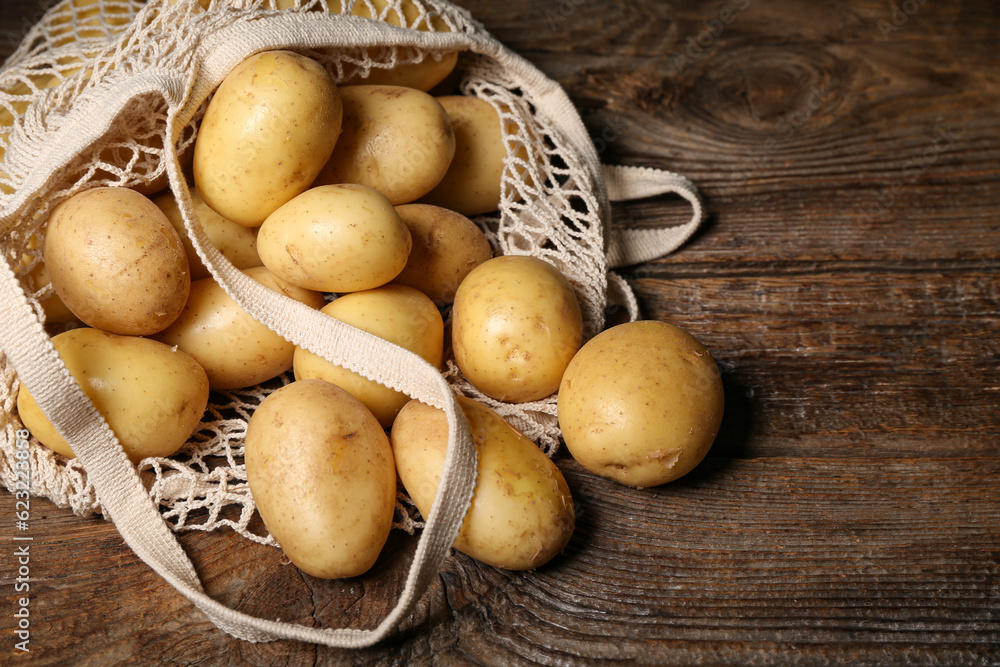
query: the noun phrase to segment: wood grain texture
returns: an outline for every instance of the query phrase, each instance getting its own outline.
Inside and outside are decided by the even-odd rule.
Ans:
[[[956,664],[977,657],[983,663],[1000,645],[999,519],[995,502],[1000,492],[1000,464],[994,459],[888,459],[875,466],[859,458],[771,458],[751,460],[713,458],[676,485],[645,491],[627,489],[585,473],[572,460],[560,459],[577,503],[578,529],[563,555],[532,574],[504,572],[456,554],[441,573],[417,612],[385,646],[353,653],[284,642],[255,646],[222,636],[122,546],[112,525],[99,520],[82,521],[58,509],[35,510],[32,556],[36,664],[65,664],[65,636],[75,637],[74,654],[97,664],[148,663],[197,664],[208,655],[225,656],[235,664],[404,664],[436,660],[504,664],[610,661],[625,664],[838,662],[892,664]],[[376,623],[401,588],[415,539],[396,533],[373,572],[346,582],[319,581],[300,573],[273,548],[234,541],[225,534],[185,534],[182,539],[213,596],[241,610],[308,624],[364,627]],[[12,512],[10,496],[0,496],[0,508]],[[82,555],[66,563],[66,553]]]
[[[412,665],[648,664],[667,665],[1000,665],[1000,117],[1000,10],[989,0],[892,2],[856,0],[558,2],[461,0],[488,30],[562,84],[578,107],[604,162],[665,167],[690,177],[704,194],[710,220],[686,246],[668,257],[620,271],[635,288],[645,316],[685,325],[709,346],[723,371],[727,406],[722,430],[707,460],[689,476],[662,488],[638,491],[596,478],[562,453],[556,456],[577,502],[578,528],[565,553],[536,573],[511,573],[484,566],[458,553],[450,559],[412,617],[385,644],[355,653],[287,642],[249,645],[218,631],[125,547],[111,523],[81,519],[42,500],[31,501],[32,651],[27,660],[0,644],[0,664]],[[372,627],[394,605],[416,540],[395,533],[373,572],[350,581],[323,582],[301,574],[278,552],[223,532],[181,534],[210,595],[245,612],[320,626]],[[615,226],[642,227],[680,222],[688,213],[674,196],[613,205]],[[13,496],[0,492],[0,588],[14,606]],[[0,57],[6,56],[38,11],[36,2],[15,0],[0,14]],[[8,643],[12,617],[5,611],[1,634]]]

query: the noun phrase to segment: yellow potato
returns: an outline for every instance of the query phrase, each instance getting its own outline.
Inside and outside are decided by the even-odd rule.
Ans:
[[[415,289],[401,285],[387,285],[375,289],[347,294],[326,305],[321,312],[414,352],[437,368],[441,366],[443,354],[444,325],[440,312],[429,298]],[[373,412],[383,427],[388,428],[401,408],[409,400],[408,396],[327,361],[323,357],[301,348],[296,348],[293,361],[293,367],[296,379],[322,379],[344,388],[357,398]]]
[[[78,328],[53,336],[52,342],[67,368],[115,433],[129,458],[136,463],[147,457],[166,457],[175,454],[197,429],[207,406],[209,387],[205,372],[195,360],[183,352],[146,338],[113,334],[90,328]],[[26,388],[21,386],[17,400],[18,414],[28,430],[44,445],[64,456],[75,457],[71,447],[46,418]]]
[[[48,221],[44,243],[43,256],[55,291],[70,310],[87,325],[114,333],[130,335],[149,335],[162,330],[174,321],[184,306],[190,287],[189,267],[181,239],[163,213],[146,197],[130,189],[101,187],[89,189],[75,195],[58,205]]]
[[[419,62],[401,64],[391,68],[371,68],[367,76],[363,76],[359,73],[351,76],[341,82],[343,86],[358,85],[378,85],[401,86],[417,89],[424,92],[428,92],[449,76],[456,66],[458,58],[458,51],[441,54],[429,53]]]
[[[339,88],[343,104],[342,132],[332,155],[315,181],[316,185],[351,183],[366,185],[382,193],[395,205],[414,201],[434,188],[448,170],[455,151],[455,139],[447,114],[434,97],[415,89],[398,86],[358,85]]]
[[[54,324],[60,325],[72,324],[77,326],[81,324],[76,316],[67,308],[58,295],[51,291],[49,295],[40,301],[47,326]],[[51,280],[44,261],[39,260],[34,265],[25,275],[26,279],[26,288],[31,291],[36,292],[50,285]],[[37,234],[33,234],[28,238],[27,250],[37,250],[43,247],[42,237]],[[35,258],[25,252],[21,258],[21,267],[27,267]]]
[[[314,60],[288,51],[272,51],[258,54],[242,62],[225,78],[210,101],[200,125],[193,156],[193,174],[196,187],[208,205],[226,218],[246,226],[259,226],[270,213],[309,187],[331,154],[340,132],[343,110],[339,93],[331,74]]]
[[[257,229],[237,224],[223,217],[208,206],[195,189],[191,191],[193,212],[213,245],[240,270],[263,265],[256,251],[256,241]],[[154,202],[166,216],[181,238],[189,263],[191,279],[196,280],[209,277],[210,273],[196,252],[188,236],[176,199],[172,193],[168,192],[156,198]]]
[[[366,18],[376,18],[392,25],[408,27],[423,31],[432,30],[442,32],[450,31],[447,25],[439,14],[423,12],[413,0],[401,0],[395,3],[388,0],[362,0],[351,3],[345,0],[351,4],[350,15]],[[344,4],[339,0],[330,0],[328,4],[332,13],[343,13]],[[375,9],[374,13],[369,9],[369,5]],[[278,0],[278,2],[289,2],[289,0]],[[425,17],[420,20],[422,12]]]
[[[563,377],[558,396],[558,419],[567,448],[580,464],[595,473],[633,487],[648,487],[663,484],[687,474],[703,460],[716,436],[723,416],[724,396],[719,370],[709,351],[689,331],[663,322],[643,321],[618,325],[599,334],[585,344],[569,365]]]
[[[309,289],[327,292],[351,292],[375,288],[391,281],[405,266],[412,242],[408,229],[385,196],[367,186],[345,184],[314,187],[301,194],[271,214],[260,228],[257,240],[257,250],[262,261],[274,274],[291,283]]]
[[[52,292],[49,296],[42,300],[40,304],[44,312],[46,325],[55,324],[68,324],[73,323],[80,324],[78,319],[56,293]],[[37,290],[52,282],[44,262],[38,262],[29,273],[29,280]]]
[[[426,31],[432,28],[436,31],[449,31],[448,26],[438,13],[425,13],[421,21],[421,8],[411,0],[402,0],[395,2],[388,0],[345,0],[350,6],[349,12],[344,12],[347,8],[341,0],[327,0],[329,12],[333,14],[348,14],[364,18],[374,18],[396,26],[404,26]],[[263,7],[284,10],[307,4],[309,0],[265,0]]]
[[[395,207],[397,212],[409,230],[413,243],[407,264],[393,282],[414,287],[428,296],[438,305],[450,304],[460,283],[470,271],[493,256],[492,248],[482,230],[466,217],[456,212],[439,207],[423,204],[406,204]]]
[[[560,470],[532,441],[512,427],[491,409],[473,400],[460,396],[455,398],[467,419],[478,456],[478,481],[471,505],[453,547],[485,564],[513,570],[535,569],[547,563],[565,547],[574,530],[575,515],[571,493]],[[423,516],[429,516],[445,462],[448,433],[445,412],[414,400],[404,407],[393,425],[391,439],[398,475],[405,489]]]
[[[436,98],[448,115],[455,137],[455,154],[447,172],[433,190],[421,198],[421,202],[451,209],[468,216],[487,213],[498,209],[501,197],[501,180],[506,154],[499,116],[493,106],[482,99],[470,96],[454,95]]]
[[[501,401],[518,403],[542,399],[556,392],[565,369],[582,343],[582,315],[576,294],[564,276],[550,264],[540,259],[526,256],[506,255],[488,260],[473,270],[458,287],[452,311],[452,343],[456,362],[467,380],[482,392]]]
[[[345,390],[320,380],[306,380],[290,383],[268,396],[254,412],[248,424],[245,445],[245,461],[248,484],[262,520],[287,557],[306,574],[321,578],[341,578],[361,575],[374,565],[391,531],[396,497],[396,478],[392,452],[386,434],[368,410]]]
[[[291,369],[295,346],[291,343],[250,316],[210,277],[193,282],[189,300],[177,320],[164,331],[156,335],[156,339],[169,345],[175,345],[195,358],[205,368],[212,389],[234,389],[255,385],[275,377]],[[320,308],[324,302],[322,294],[291,285],[274,276],[264,267],[253,267],[243,272],[266,287],[315,308]]]

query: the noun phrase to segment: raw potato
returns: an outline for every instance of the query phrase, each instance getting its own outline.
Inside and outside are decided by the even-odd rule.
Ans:
[[[395,207],[397,212],[410,231],[413,243],[407,264],[393,282],[414,287],[428,296],[438,305],[452,304],[459,284],[473,268],[493,257],[492,249],[482,230],[466,217],[456,212],[439,207],[423,204],[406,204]]]
[[[391,68],[371,68],[367,76],[363,76],[358,73],[341,82],[343,86],[358,85],[381,85],[402,86],[416,89],[427,93],[451,74],[457,64],[458,52],[453,51],[442,54],[429,53],[419,62],[399,64]]]
[[[508,424],[493,410],[469,398],[457,396],[456,400],[467,418],[478,455],[478,481],[471,506],[454,544],[456,549],[486,564],[513,570],[527,570],[541,567],[562,551],[574,531],[575,515],[571,493],[560,470],[532,441]],[[400,481],[422,515],[429,516],[445,462],[448,434],[444,411],[413,400],[403,408],[392,427],[391,440]]]
[[[196,190],[191,190],[192,205],[194,213],[212,244],[238,269],[246,269],[263,265],[256,251],[256,229],[237,224],[221,216],[207,205]],[[176,199],[172,193],[168,192],[156,198],[154,202],[166,216],[181,238],[189,262],[191,281],[209,277],[210,273],[196,252],[188,236]]]
[[[709,351],[689,331],[663,322],[642,321],[618,325],[597,335],[584,345],[565,372],[558,396],[558,418],[566,446],[580,464],[595,473],[633,487],[648,487],[667,483],[688,473],[702,461],[717,435],[723,414],[724,394],[719,370]]]
[[[374,565],[390,533],[396,500],[396,476],[392,452],[386,434],[370,412],[346,391],[320,380],[302,380],[282,387],[267,397],[254,412],[248,424],[245,445],[245,461],[248,484],[262,519],[288,558],[305,573],[320,578],[341,578],[361,575]]]
[[[78,328],[53,336],[52,342],[67,368],[115,433],[129,458],[136,463],[147,457],[168,457],[177,452],[197,429],[207,406],[209,387],[206,373],[193,358],[183,352],[148,338],[117,335],[90,328]],[[17,398],[18,413],[26,428],[43,444],[63,456],[75,457],[71,447],[46,418],[23,384]]]
[[[377,85],[344,86],[340,90],[344,110],[342,132],[331,157],[316,180],[315,185],[350,183],[366,185],[382,193],[395,205],[414,201],[436,186],[448,170],[455,151],[455,137],[447,114],[435,98],[426,93],[408,87]]]
[[[63,325],[80,326],[81,324],[76,316],[68,309],[54,290],[49,290],[48,295],[41,299],[39,303],[44,313],[46,326],[55,325]],[[27,288],[31,291],[36,293],[52,283],[44,261],[38,260],[27,274]],[[37,250],[43,247],[43,242],[40,236],[36,234],[32,234],[27,243],[27,250]],[[26,253],[21,256],[22,267],[26,267],[34,261],[34,257]]]
[[[432,29],[437,32],[449,32],[450,28],[445,20],[435,12],[428,12],[412,0],[399,0],[395,2],[388,0],[328,0],[327,4],[331,14],[344,14],[344,3],[351,4],[349,15],[381,20],[391,25],[408,27],[423,31]],[[264,6],[268,8],[281,9],[289,9],[301,4],[301,0],[265,0]],[[204,4],[208,0],[201,0]]]
[[[45,325],[56,325],[81,324],[78,319],[65,305],[57,293],[51,292],[47,297],[39,302],[45,315]],[[44,262],[38,262],[28,274],[30,281],[37,287],[43,287],[51,282],[48,272]]]
[[[488,260],[470,272],[457,290],[452,311],[452,343],[456,361],[466,379],[482,392],[498,400],[517,403],[538,400],[555,393],[566,367],[582,343],[583,320],[579,303],[573,288],[558,270],[543,260],[527,256],[505,255]]]
[[[447,172],[433,190],[421,198],[421,202],[447,208],[468,216],[478,215],[497,210],[501,199],[501,179],[507,154],[503,141],[499,116],[493,106],[484,100],[471,96],[453,95],[436,98],[448,115],[455,137],[456,144],[454,157]]]
[[[392,25],[410,27],[418,30],[425,31],[432,29],[437,32],[446,32],[450,30],[449,26],[440,15],[435,12],[428,12],[412,0],[404,0],[394,3],[389,0],[367,0],[363,2],[354,2],[350,14],[366,18],[376,18]],[[331,12],[341,13],[344,0],[330,0],[329,4]],[[369,4],[375,10],[373,15],[369,8]],[[289,0],[277,0],[286,2]]]
[[[321,312],[414,352],[436,368],[440,368],[443,355],[444,324],[439,310],[429,298],[417,290],[401,285],[387,285],[376,289],[343,295],[324,307]],[[327,361],[323,357],[301,348],[296,348],[293,361],[293,366],[296,379],[322,379],[344,388],[357,398],[371,410],[384,428],[389,428],[399,411],[409,400],[408,396]]]
[[[291,283],[309,289],[327,292],[351,292],[375,288],[391,281],[405,266],[412,242],[409,231],[387,198],[368,186],[344,184],[314,187],[301,194],[270,215],[259,230],[257,241],[258,254],[263,262],[274,274]]]
[[[267,381],[289,370],[292,366],[295,345],[253,318],[229,296],[212,277],[193,282],[189,300],[176,322],[155,337],[158,341],[175,346],[194,357],[205,369],[212,389],[231,389],[247,387]],[[243,272],[270,289],[290,297],[313,308],[321,308],[325,301],[322,294],[291,285],[274,276],[264,267],[253,267]]]
[[[223,81],[209,103],[195,143],[193,170],[195,185],[208,205],[226,218],[246,226],[259,226],[270,213],[309,187],[331,154],[340,132],[343,109],[338,89],[331,75],[316,61],[288,51],[271,51],[252,56],[236,67]]]
[[[127,188],[98,187],[76,194],[58,205],[48,221],[44,244],[43,255],[55,291],[69,309],[85,324],[114,333],[130,335],[149,335],[162,330],[174,321],[185,305],[190,287],[189,266],[180,237],[160,209],[147,197]]]

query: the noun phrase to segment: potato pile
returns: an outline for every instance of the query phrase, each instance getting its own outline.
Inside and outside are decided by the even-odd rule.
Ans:
[[[490,104],[476,98],[431,92],[456,61],[450,57],[381,74],[386,81],[336,82],[325,68],[301,54],[279,50],[255,54],[236,67],[217,88],[206,109],[191,156],[190,179],[195,214],[218,251],[253,280],[311,308],[401,346],[440,369],[449,351],[466,379],[487,396],[512,404],[558,396],[559,418],[568,450],[585,468],[633,487],[655,486],[684,475],[703,459],[719,428],[724,402],[718,370],[708,351],[689,332],[661,322],[634,322],[609,329],[584,344],[582,311],[573,287],[552,264],[529,256],[497,256],[471,216],[498,209],[505,153],[499,116]],[[294,380],[263,399],[246,427],[245,461],[248,483],[264,523],[292,562],[309,575],[324,578],[354,577],[373,567],[391,530],[399,485],[428,517],[444,465],[448,432],[444,413],[297,347],[249,316],[217,283],[191,247],[172,192],[150,197],[130,189],[100,187],[83,191],[55,207],[44,235],[43,261],[58,299],[81,325],[52,338],[57,350],[117,435],[130,459],[173,455],[198,427],[211,391],[255,386],[292,370]],[[574,531],[575,513],[571,492],[558,466],[529,439],[483,403],[457,396],[479,454],[479,485],[454,547],[485,564],[516,570],[541,567],[563,549]],[[66,457],[74,454],[22,388],[17,403],[22,420],[41,442]]]

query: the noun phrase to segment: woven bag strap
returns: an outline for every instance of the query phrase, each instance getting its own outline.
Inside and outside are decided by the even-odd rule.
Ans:
[[[626,201],[647,198],[670,193],[678,194],[689,202],[692,208],[692,214],[689,220],[682,225],[649,229],[615,229],[611,235],[608,247],[608,264],[611,269],[640,263],[661,257],[675,250],[691,237],[704,218],[704,210],[698,190],[687,178],[672,172],[653,168],[612,165],[603,165],[609,201]]]

